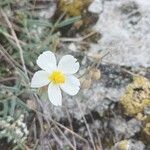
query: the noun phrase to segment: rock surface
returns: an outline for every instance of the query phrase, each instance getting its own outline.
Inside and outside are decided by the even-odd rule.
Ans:
[[[102,5],[103,10],[99,15],[99,19],[96,24],[94,28],[98,32],[102,34],[102,38],[100,39],[98,45],[100,46],[93,46],[92,44],[91,51],[93,51],[95,47],[96,52],[98,50],[103,52],[106,53],[106,51],[110,51],[110,55],[106,56],[103,62],[107,63],[108,64],[113,63],[115,64],[136,67],[144,66],[145,67],[149,67],[150,65],[150,58],[149,60],[150,52],[150,24],[150,1],[148,0],[128,0],[124,1],[120,0],[105,0],[103,4],[103,8]],[[91,12],[95,10],[90,9]],[[94,9],[93,6],[91,7]]]

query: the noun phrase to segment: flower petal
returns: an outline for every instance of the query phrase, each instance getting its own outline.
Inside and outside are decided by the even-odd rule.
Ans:
[[[47,85],[49,83],[48,76],[49,75],[46,71],[40,70],[41,71],[37,71],[33,76],[31,82],[31,87],[37,88]]]
[[[61,106],[62,104],[62,96],[60,88],[58,85],[54,85],[52,82],[48,87],[48,95],[49,99],[53,105],[57,106]]]
[[[66,55],[64,56],[63,56],[59,62],[58,67],[58,69],[62,71],[66,74],[72,74],[76,73],[79,69],[79,62],[76,61],[78,60],[71,55]]]
[[[56,58],[54,54],[55,53],[53,53],[50,51],[46,51],[44,52],[38,57],[37,61],[37,65],[42,69],[48,72],[51,72],[52,70],[56,69]]]
[[[79,79],[78,79],[74,76],[72,75],[68,75],[70,76],[66,76],[65,81],[65,83],[61,85],[60,86],[62,90],[70,95],[72,95],[72,96],[77,94],[80,88],[79,89],[80,84]]]

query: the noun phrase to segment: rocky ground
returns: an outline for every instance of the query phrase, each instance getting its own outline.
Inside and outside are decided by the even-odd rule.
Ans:
[[[79,111],[76,102],[67,98],[66,104],[74,118],[78,120],[78,124],[82,124],[82,113],[83,113],[87,118],[92,133],[94,133],[94,130],[98,130],[100,137],[104,144],[104,149],[129,149],[140,150],[149,149],[149,139],[147,142],[143,137],[142,131],[145,123],[136,116],[140,113],[148,118],[149,118],[149,114],[143,113],[145,107],[147,107],[148,113],[149,111],[150,102],[147,103],[141,112],[140,109],[134,116],[122,109],[126,103],[133,103],[129,100],[127,100],[123,103],[120,102],[121,96],[125,94],[125,92],[127,85],[133,82],[133,78],[137,75],[145,77],[150,78],[149,70],[150,64],[150,51],[149,46],[150,40],[149,35],[150,37],[150,2],[147,0],[139,1],[141,0],[129,0],[125,1],[119,0],[95,0],[88,8],[89,11],[98,15],[98,20],[94,26],[93,25],[93,30],[96,30],[101,36],[97,43],[91,43],[87,52],[104,54],[108,52],[110,53],[103,59],[101,65],[97,68],[99,68],[101,72],[101,76],[100,80],[92,82],[92,84],[87,90],[83,90],[81,94],[78,99],[82,99],[80,103],[83,112]],[[147,88],[148,90],[147,97],[149,102],[150,86],[149,84]],[[117,143],[113,146],[108,146],[107,140],[111,143]],[[140,84],[135,88],[142,88]],[[135,107],[131,107],[131,109],[137,109],[135,105]],[[90,117],[92,113],[94,120]],[[84,127],[80,127],[79,132],[80,134],[80,130]],[[58,111],[55,115],[58,117]],[[126,99],[130,99],[127,96]],[[82,134],[86,134],[86,130],[85,132]]]
[[[74,55],[79,59],[81,67],[79,74],[82,84],[80,92],[76,97],[71,97],[64,95],[63,103],[63,107],[55,107],[49,104],[49,101],[40,101],[41,97],[38,101],[37,105],[41,106],[43,114],[47,116],[44,120],[52,118],[59,123],[75,132],[75,134],[79,135],[85,139],[83,139],[75,135],[75,137],[67,130],[63,128],[63,135],[54,131],[52,125],[50,125],[52,129],[48,133],[47,126],[49,125],[45,125],[45,131],[40,139],[41,141],[37,147],[37,149],[42,150],[50,149],[48,146],[50,140],[50,145],[52,145],[52,149],[71,149],[70,145],[64,136],[72,143],[76,141],[74,144],[77,150],[83,149],[106,150],[150,150],[150,143],[150,77],[150,0],[95,0],[85,5],[85,12],[83,12],[77,7],[79,11],[75,11],[65,8],[68,14],[76,16],[81,14],[85,17],[72,26],[64,27],[60,29],[59,49],[57,53],[60,56],[68,53],[68,52]],[[53,1],[48,10],[52,13],[56,11],[56,3]],[[53,16],[47,16],[47,10],[38,14],[50,18]],[[39,28],[39,34],[45,29]],[[60,11],[65,9],[61,6],[59,6]],[[78,0],[76,0],[76,5],[78,2],[81,7],[82,6]],[[69,30],[65,32],[67,27]],[[76,8],[75,3],[73,8]],[[86,37],[86,32],[89,37]]]

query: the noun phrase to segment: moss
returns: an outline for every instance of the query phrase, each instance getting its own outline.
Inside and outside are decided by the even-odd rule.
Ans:
[[[120,101],[122,105],[124,108],[125,114],[131,116],[135,116],[139,113],[141,113],[143,112],[145,107],[148,106],[150,106],[150,81],[147,79],[141,76],[135,76],[134,79],[133,83],[129,84],[126,89],[124,94],[121,97]]]
[[[89,4],[91,0],[59,0],[59,2],[58,6],[61,11],[65,12],[69,15],[72,16],[76,16],[81,15],[81,13],[85,7]]]

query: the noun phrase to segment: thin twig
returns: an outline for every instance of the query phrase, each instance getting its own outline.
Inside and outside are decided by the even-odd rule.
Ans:
[[[92,36],[97,33],[97,31],[93,31],[91,32],[83,37],[82,36],[82,40],[84,40]]]
[[[53,120],[56,124],[70,133],[74,135],[86,143],[88,143],[88,141],[73,131],[61,124],[60,123]]]
[[[121,70],[133,76],[140,76],[140,74],[136,74],[124,68]]]
[[[98,68],[100,64],[105,57],[110,54],[109,50],[107,53],[102,56],[96,66],[96,68]]]
[[[64,37],[60,38],[60,41],[65,42],[73,42],[86,43],[87,45],[87,42],[84,42],[84,40],[92,36],[97,33],[97,31],[93,31],[88,34],[82,37],[74,38],[68,38]]]
[[[14,80],[18,79],[16,78],[18,77],[9,77],[5,78],[0,78],[0,83],[9,81]]]
[[[85,72],[81,75],[78,77],[81,78],[85,75],[88,74],[91,69],[96,65],[96,68],[98,68],[104,57],[105,57],[110,53],[108,52],[100,58],[99,61],[93,62],[91,66],[87,68]]]
[[[59,137],[58,137],[54,131],[53,127],[51,130],[51,134],[52,134],[55,140],[61,147],[62,148],[63,143],[62,142]]]

